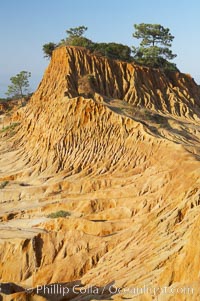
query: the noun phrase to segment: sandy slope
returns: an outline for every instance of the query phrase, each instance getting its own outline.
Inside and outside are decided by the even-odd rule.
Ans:
[[[12,117],[12,121],[20,123],[13,132],[2,135],[0,147],[0,183],[9,182],[0,190],[1,210],[0,239],[0,273],[1,281],[15,284],[2,285],[3,296],[9,300],[180,300],[196,300],[200,299],[199,284],[200,249],[199,240],[199,210],[200,200],[199,189],[200,175],[199,152],[200,141],[199,104],[200,92],[198,87],[188,75],[177,73],[166,75],[159,71],[93,56],[81,49],[71,48],[61,48],[55,51],[51,62],[38,89],[27,106],[18,110]],[[63,299],[61,292],[48,293],[45,287],[37,292],[36,285],[49,285],[49,289],[54,282],[70,290]],[[59,210],[68,211],[70,215],[65,218],[50,219],[46,215]],[[77,294],[73,287],[81,284],[95,289]],[[32,295],[23,293],[23,288],[35,287]],[[136,296],[134,288],[144,288],[148,288]],[[191,289],[186,293],[182,292],[185,287]]]

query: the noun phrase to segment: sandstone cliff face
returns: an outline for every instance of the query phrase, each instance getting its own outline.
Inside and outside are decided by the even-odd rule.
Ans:
[[[156,291],[157,300],[196,300],[200,297],[199,286],[199,207],[200,202],[199,187],[199,129],[199,111],[200,89],[189,75],[177,73],[165,74],[159,71],[91,55],[86,50],[70,47],[56,49],[40,85],[27,106],[17,111],[11,118],[21,124],[16,128],[16,134],[10,139],[2,138],[0,160],[0,183],[7,183],[0,191],[1,204],[0,247],[1,268],[0,273],[1,281],[14,283],[23,288],[3,291],[16,300],[107,300],[111,297],[115,300],[155,300],[154,293],[147,291],[137,296],[127,290],[134,287],[167,288],[172,291],[165,294],[162,289]],[[49,295],[43,291],[33,291],[32,295],[19,292],[28,287],[56,283],[72,287],[75,280],[86,286],[97,286],[100,292],[76,295],[73,291],[64,298],[58,294]],[[48,213],[65,210],[71,215],[66,218],[48,219]],[[116,294],[108,289],[104,291],[104,287],[111,284],[122,290]],[[190,287],[191,291],[187,294],[179,293],[183,287]]]

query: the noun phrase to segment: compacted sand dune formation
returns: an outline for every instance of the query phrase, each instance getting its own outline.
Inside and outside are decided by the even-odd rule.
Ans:
[[[200,300],[200,246],[199,242],[200,230],[200,163],[200,89],[189,75],[173,72],[166,74],[161,71],[92,55],[82,48],[63,47],[54,51],[51,61],[38,88],[26,106],[14,111],[7,123],[13,125],[1,131],[0,144],[0,256],[1,300],[164,300]],[[52,213],[57,217],[62,209],[67,216],[53,218]]]

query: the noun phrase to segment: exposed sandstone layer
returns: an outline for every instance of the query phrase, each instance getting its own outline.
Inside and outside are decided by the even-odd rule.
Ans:
[[[0,191],[1,204],[0,245],[0,276],[2,282],[15,283],[15,286],[4,285],[2,290],[4,298],[15,300],[106,300],[117,300],[196,300],[200,299],[199,284],[200,249],[199,238],[200,208],[199,177],[200,173],[199,154],[199,142],[200,134],[199,111],[200,89],[189,75],[177,73],[165,74],[159,71],[91,55],[83,49],[65,47],[56,50],[40,85],[27,106],[19,110],[12,117],[12,121],[21,123],[16,128],[14,137],[1,137],[0,154],[0,183],[3,187]],[[50,285],[55,283],[68,288],[81,284],[87,287],[96,286],[99,290],[79,295],[72,290],[63,298],[59,293],[48,294],[46,290],[36,291],[36,285]],[[154,294],[148,290],[137,296],[129,290],[134,287],[140,288],[145,286],[149,288],[167,287],[168,291],[157,290]],[[70,217],[53,219],[47,218],[48,213],[64,210],[69,212]],[[24,288],[35,287],[31,295],[22,292]],[[185,287],[191,287],[189,293],[179,293]],[[114,293],[116,287],[122,290]]]

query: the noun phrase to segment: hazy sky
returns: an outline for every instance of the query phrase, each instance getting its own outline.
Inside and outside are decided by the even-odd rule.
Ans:
[[[166,27],[170,28],[171,32],[175,37],[172,49],[178,56],[174,61],[182,72],[190,73],[200,85],[199,57],[200,43],[200,1],[198,0],[131,0],[101,0],[101,1],[89,0],[0,0],[0,35],[1,39],[0,58],[0,96],[4,96],[8,86],[10,77],[17,74],[22,70],[26,70],[32,72],[31,83],[31,91],[35,90],[41,79],[48,62],[47,60],[43,58],[42,45],[51,41],[58,42],[66,36],[65,30],[71,27],[76,27],[83,24],[89,28],[85,35],[94,41],[101,42],[118,42],[131,46],[138,43],[132,36],[134,23],[158,23]]]

